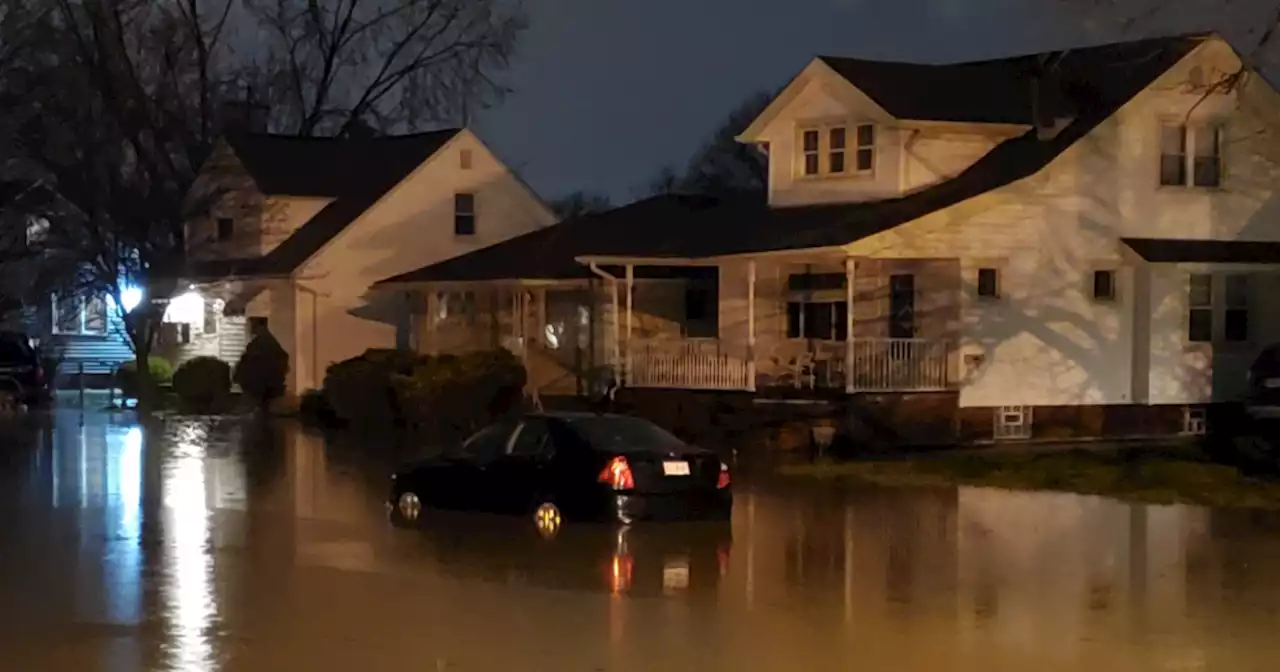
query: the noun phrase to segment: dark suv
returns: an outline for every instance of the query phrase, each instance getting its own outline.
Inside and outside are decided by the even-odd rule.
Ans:
[[[40,405],[48,399],[48,388],[39,350],[32,346],[30,339],[24,333],[9,331],[0,331],[0,391],[12,394],[21,402],[30,406]]]

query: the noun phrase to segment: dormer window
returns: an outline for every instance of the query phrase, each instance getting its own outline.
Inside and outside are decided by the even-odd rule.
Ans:
[[[799,171],[805,177],[838,176],[871,172],[874,167],[875,129],[873,124],[858,124],[851,128],[844,125],[827,125],[802,129],[799,138],[801,147]],[[854,154],[851,161],[849,153]],[[851,139],[850,130],[854,131]]]

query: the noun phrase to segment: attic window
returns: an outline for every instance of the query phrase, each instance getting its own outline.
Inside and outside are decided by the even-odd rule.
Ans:
[[[829,144],[829,172],[835,174],[845,173],[846,128],[842,127],[835,127],[828,130]]]
[[[1116,288],[1116,271],[1109,269],[1097,270],[1093,271],[1092,294],[1095,301],[1114,301],[1117,295]]]
[[[1221,183],[1221,151],[1222,127],[1212,125],[1192,126],[1177,124],[1165,124],[1161,128],[1160,184],[1166,186],[1218,187]]]
[[[977,274],[977,295],[982,298],[987,298],[992,299],[999,298],[999,277],[998,270],[994,268],[979,268]]]
[[[470,170],[472,167],[472,152],[468,149],[464,149],[459,152],[460,166],[460,170]]]
[[[872,171],[874,164],[875,128],[873,124],[859,124],[856,129],[857,142],[856,157],[856,170],[860,172]]]
[[[455,235],[464,236],[470,236],[475,234],[476,228],[475,195],[468,193],[457,193],[455,197]]]
[[[820,160],[820,153],[819,149],[820,137],[819,131],[815,130],[805,130],[802,138],[803,146],[803,173],[810,176],[819,174]]]
[[[234,220],[229,217],[221,217],[217,219],[217,239],[224,242],[229,240],[233,237],[234,229]]]

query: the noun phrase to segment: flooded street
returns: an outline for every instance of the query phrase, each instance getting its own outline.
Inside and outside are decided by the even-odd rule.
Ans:
[[[1274,670],[1280,653],[1280,515],[1131,505],[1098,498],[967,489],[941,491],[845,489],[818,484],[739,479],[731,538],[703,526],[634,529],[619,537],[602,529],[568,528],[551,543],[534,538],[524,522],[441,516],[419,531],[390,527],[382,509],[391,461],[385,449],[333,446],[286,423],[265,429],[241,420],[168,419],[143,428],[124,418],[61,412],[48,422],[5,431],[0,452],[0,509],[5,517],[0,556],[0,657],[11,670],[312,670],[537,671],[1037,670]]]

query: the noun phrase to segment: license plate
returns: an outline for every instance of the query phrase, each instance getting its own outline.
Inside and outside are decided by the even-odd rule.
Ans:
[[[663,571],[663,586],[665,591],[683,590],[688,588],[689,584],[689,564],[687,560],[680,560],[678,561],[668,561],[665,565]]]
[[[1280,378],[1269,378],[1265,379],[1263,383],[1265,388],[1280,388]]]
[[[688,462],[684,461],[663,461],[663,474],[669,476],[686,476],[690,475],[690,468]]]

